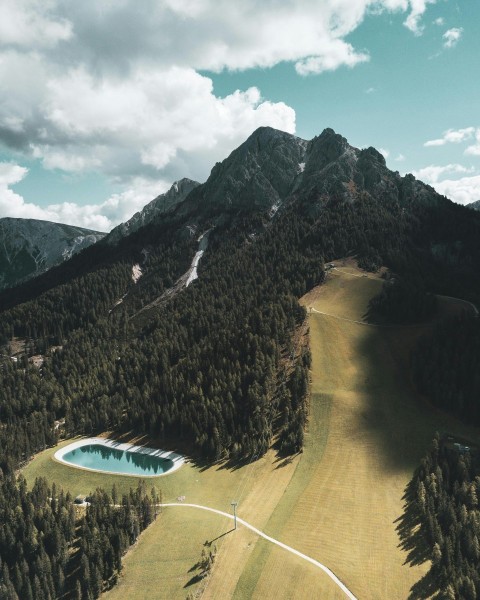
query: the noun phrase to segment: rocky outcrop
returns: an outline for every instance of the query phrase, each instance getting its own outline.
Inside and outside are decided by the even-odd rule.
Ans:
[[[238,210],[254,208],[268,210],[283,201],[291,192],[295,180],[303,168],[307,142],[287,133],[267,127],[260,127],[224,161],[215,165],[206,183],[193,194],[195,202],[206,210]]]

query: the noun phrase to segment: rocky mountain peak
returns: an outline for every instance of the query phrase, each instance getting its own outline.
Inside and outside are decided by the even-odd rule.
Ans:
[[[384,156],[378,151],[373,147],[368,147],[368,148],[360,150],[359,157],[367,162],[376,163],[384,167],[386,166],[386,161]]]
[[[293,182],[303,168],[307,142],[291,134],[268,127],[260,127],[222,162],[215,165],[206,183],[202,186],[200,202],[208,208],[220,208],[232,209],[253,208],[268,209],[282,202],[292,189]]]
[[[338,159],[344,154],[347,149],[351,148],[345,138],[330,128],[326,128],[320,135],[313,138],[308,145],[308,157],[316,162],[316,168],[321,169],[330,163]]]
[[[480,200],[479,200],[472,202],[467,205],[468,207],[469,208],[480,211]]]

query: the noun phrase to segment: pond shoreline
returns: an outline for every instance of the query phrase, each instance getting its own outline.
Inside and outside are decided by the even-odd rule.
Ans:
[[[138,478],[146,477],[150,478],[155,477],[161,477],[169,474],[179,469],[185,461],[184,457],[178,453],[156,449],[144,446],[140,446],[129,443],[123,443],[109,438],[89,437],[71,443],[59,449],[54,453],[53,458],[55,461],[67,466],[82,470],[112,475],[126,476]],[[128,473],[111,471],[78,465],[68,461],[64,457],[67,453],[88,445],[100,445],[106,448],[117,450],[134,454],[139,454],[171,461],[173,465],[167,472],[152,474],[144,473],[140,474],[136,473]]]

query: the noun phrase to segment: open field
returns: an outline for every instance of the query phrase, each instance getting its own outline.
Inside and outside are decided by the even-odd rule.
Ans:
[[[185,500],[229,512],[231,500],[239,501],[238,514],[259,529],[330,567],[359,599],[406,599],[412,586],[427,569],[427,565],[412,567],[405,565],[406,553],[400,549],[394,521],[403,513],[402,493],[436,429],[468,437],[479,434],[440,412],[432,410],[416,395],[408,376],[406,355],[418,334],[429,326],[410,328],[383,328],[369,327],[336,318],[363,320],[371,296],[379,292],[381,281],[373,276],[365,277],[350,264],[330,272],[325,285],[310,292],[301,302],[329,315],[310,313],[310,340],[313,359],[310,415],[304,452],[290,461],[280,461],[271,450],[261,459],[233,470],[217,465],[204,469],[189,462],[172,475],[146,480],[162,490],[164,503],[185,495]],[[306,598],[339,599],[345,596],[323,572],[241,527],[232,533],[229,519],[192,509],[165,508],[159,519],[144,532],[136,546],[127,553],[119,585],[104,596],[110,600],[161,598],[184,599],[192,591],[205,599],[269,599]],[[29,483],[40,473],[75,493],[86,493],[98,486],[110,489],[114,481],[121,492],[136,484],[135,478],[104,475],[74,469],[52,461],[53,448],[39,455],[24,471]],[[212,573],[205,582],[195,582],[195,567],[206,539],[219,549]]]
[[[417,397],[407,375],[405,354],[419,333],[427,328],[384,328],[368,327],[312,312],[310,316],[312,354],[313,358],[311,412],[304,455],[286,493],[266,527],[267,532],[329,566],[358,598],[407,599],[411,587],[427,569],[427,565],[413,568],[404,565],[406,555],[398,546],[395,521],[403,512],[402,494],[436,429],[467,434],[467,427],[437,411],[433,412]],[[295,566],[286,561],[278,550],[259,543],[236,588],[235,598],[284,598],[333,597],[317,578],[315,583],[301,565]],[[305,305],[344,319],[360,320],[366,312],[369,298],[379,292],[381,281],[361,276],[350,268],[347,272],[331,271],[325,286],[315,289],[302,300]],[[324,452],[319,452],[319,442],[327,436]],[[469,437],[479,433],[469,430]],[[301,589],[295,587],[301,580]]]

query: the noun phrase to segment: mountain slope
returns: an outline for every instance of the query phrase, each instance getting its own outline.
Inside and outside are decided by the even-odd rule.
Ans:
[[[444,198],[409,174],[404,177],[388,169],[382,156],[373,148],[362,150],[351,147],[345,139],[329,128],[308,143],[288,134],[263,127],[215,168],[205,184],[196,186],[181,203],[112,246],[102,242],[9,294],[0,294],[0,340],[6,342],[14,336],[32,339],[35,350],[43,352],[50,345],[64,345],[64,351],[56,357],[57,398],[68,397],[67,430],[73,433],[128,427],[161,435],[170,434],[204,456],[244,456],[265,451],[275,435],[283,452],[301,447],[304,418],[301,397],[305,390],[301,353],[294,356],[285,376],[283,358],[303,317],[296,300],[324,278],[323,262],[356,253],[361,265],[373,269],[384,263],[397,273],[420,277],[429,291],[474,300],[480,297],[480,215]],[[167,294],[187,271],[199,250],[198,238],[209,229],[208,246],[197,266],[198,279],[178,294]],[[282,378],[294,377],[285,394],[276,388]],[[140,262],[143,275],[135,284],[132,280],[132,268]],[[52,419],[65,416],[64,408],[52,412]]]
[[[471,203],[467,205],[467,207],[476,210],[480,210],[480,200],[478,200],[476,201]]]
[[[106,234],[78,227],[44,221],[29,219],[3,218],[0,221],[0,289],[11,287],[24,280],[36,276],[57,264],[69,259],[75,254],[102,239]]]
[[[158,196],[144,207],[140,212],[135,213],[132,218],[114,228],[106,237],[104,241],[110,244],[116,244],[122,238],[133,233],[142,227],[153,222],[156,218],[172,209],[184,200],[193,189],[201,184],[187,178],[183,178],[173,184],[167,192]]]

